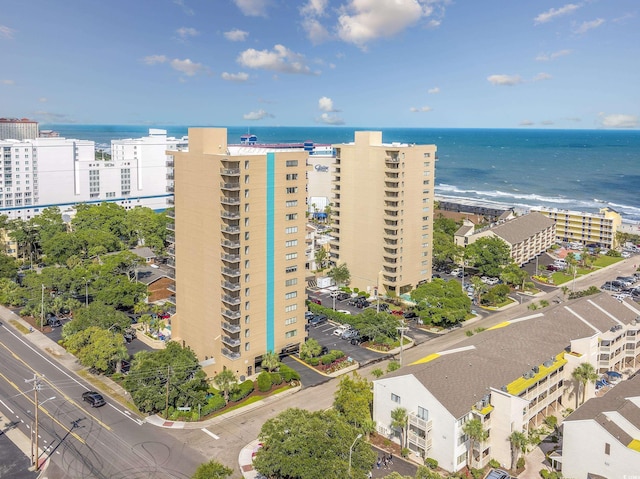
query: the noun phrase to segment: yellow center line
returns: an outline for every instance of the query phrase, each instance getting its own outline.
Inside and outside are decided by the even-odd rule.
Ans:
[[[8,351],[20,362],[28,369],[32,371],[34,374],[38,375],[40,380],[46,382],[52,389],[56,391],[68,401],[75,405],[77,407],[84,410],[76,401],[69,396],[56,386],[44,376],[40,374],[21,358],[3,343],[0,343],[4,348]],[[113,429],[111,427],[89,412],[88,413],[85,409],[85,413],[88,415],[101,426],[106,429],[110,431]]]

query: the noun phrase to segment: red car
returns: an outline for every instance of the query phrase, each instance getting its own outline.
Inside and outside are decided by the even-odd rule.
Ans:
[[[398,316],[404,316],[404,312],[401,310],[393,310],[392,309],[391,314]]]

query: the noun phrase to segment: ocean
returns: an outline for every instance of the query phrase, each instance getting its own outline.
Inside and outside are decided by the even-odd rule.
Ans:
[[[476,199],[510,205],[523,209],[539,206],[593,212],[603,207],[609,207],[619,212],[626,221],[640,222],[640,130],[547,130],[525,129],[448,129],[325,127],[252,127],[249,133],[256,134],[260,143],[299,142],[310,140],[319,144],[341,143],[353,141],[354,130],[382,130],[384,142],[396,142],[437,145],[439,158],[436,167],[436,195],[448,197]],[[41,129],[54,129],[63,137],[93,140],[99,146],[109,148],[111,139],[134,138],[146,136],[150,127],[137,125],[91,125],[58,124],[54,125],[41,125]],[[248,132],[247,127],[227,127],[229,144],[239,143],[240,136]],[[188,126],[150,126],[167,130],[169,136],[181,137],[187,135]]]

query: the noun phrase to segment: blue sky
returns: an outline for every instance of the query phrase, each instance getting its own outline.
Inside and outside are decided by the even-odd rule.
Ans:
[[[114,0],[3,0],[0,11],[0,116],[33,118],[45,123],[130,124],[246,126],[315,126],[533,128],[638,128],[640,124],[640,4],[637,0],[528,1],[518,0]]]

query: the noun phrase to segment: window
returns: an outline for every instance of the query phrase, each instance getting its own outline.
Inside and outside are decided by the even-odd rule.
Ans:
[[[609,443],[605,443],[605,455],[610,455],[610,445]]]
[[[422,221],[429,221],[429,216],[423,216],[422,219]]]
[[[297,297],[297,291],[293,291],[291,292],[287,292],[285,295],[285,299],[292,299]]]
[[[296,173],[292,174],[287,174],[286,176],[286,180],[297,180],[298,178],[298,174]]]
[[[464,453],[459,456],[458,455],[457,461],[456,461],[458,465],[461,464],[466,461],[467,453]]]
[[[428,185],[430,184],[430,180],[423,180],[423,185]]]
[[[397,395],[393,393],[391,393],[391,400],[396,403],[400,404],[401,402],[401,398]]]
[[[289,338],[293,337],[297,335],[297,330],[290,330],[292,331],[287,331],[285,334],[285,338]]]
[[[298,255],[296,254],[298,253],[287,253],[285,257],[286,260],[296,259]]]
[[[244,347],[245,349],[245,351],[249,351],[250,349],[250,344],[251,343],[247,342]]]
[[[245,329],[244,332],[244,337],[246,338],[250,337],[250,329]]]
[[[294,317],[287,318],[285,321],[285,325],[289,325],[293,324],[297,322],[297,317],[294,316]]]
[[[298,213],[293,213],[295,214],[288,214],[286,215],[286,219],[287,221],[296,220],[298,215],[296,214]]]
[[[245,324],[249,324],[250,322],[250,316],[248,315],[246,315],[244,319]]]
[[[290,201],[286,201],[286,207],[296,207],[298,205],[298,201],[296,200],[292,200]]]
[[[296,272],[297,270],[297,265],[295,266],[290,266],[285,269],[285,273],[289,273]]]
[[[292,286],[296,284],[297,284],[297,278],[290,278],[292,279],[287,279],[285,282],[285,286]]]
[[[298,160],[287,160],[286,163],[286,167],[291,167],[298,166]]]
[[[424,158],[430,158],[430,152],[425,152],[424,154]],[[425,162],[425,166],[428,166],[429,162]]]
[[[457,443],[458,447],[459,446],[463,444],[467,441],[468,438],[467,435],[463,434],[464,435],[459,436]]]
[[[286,189],[286,193],[288,194],[292,194],[297,193],[298,189],[297,187],[287,187]]]
[[[429,420],[429,414],[428,410],[419,406],[418,407],[417,416],[421,419],[427,421]]]
[[[285,233],[288,234],[297,233],[298,231],[298,227],[296,226],[292,227],[288,227],[285,229]]]
[[[296,240],[292,240],[286,241],[285,245],[286,247],[290,247],[297,246],[298,242],[297,238]]]
[[[297,304],[290,304],[292,305],[287,305],[285,308],[285,312],[289,312],[293,311],[297,309]]]

